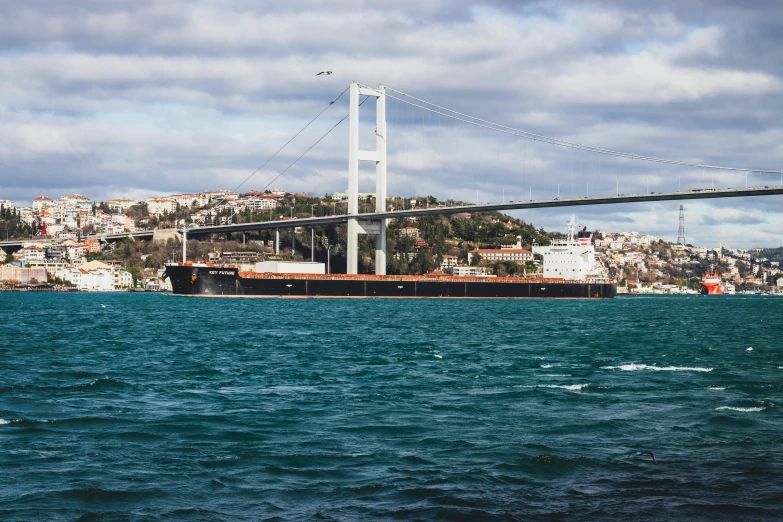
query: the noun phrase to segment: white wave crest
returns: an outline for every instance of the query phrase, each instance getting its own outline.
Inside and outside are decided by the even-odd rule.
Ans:
[[[530,385],[520,386],[523,388],[542,388],[559,389],[563,389],[571,391],[579,391],[584,388],[589,386],[589,384],[576,384],[572,385]]]
[[[712,390],[719,391],[725,390],[725,387],[711,386],[706,389]]]
[[[542,368],[545,369],[551,368],[553,366],[550,364],[543,364],[539,366]]]
[[[624,371],[653,370],[651,371],[682,371],[705,372],[711,372],[713,368],[689,367],[685,367],[667,366],[663,367],[640,364],[626,364],[628,365],[614,366],[610,366],[600,367],[603,369],[618,369]]]
[[[715,409],[718,410],[726,410],[740,412],[759,412],[764,410],[767,408],[759,407],[752,407],[746,408],[738,407],[722,406]]]
[[[10,424],[11,422],[12,421],[1,419],[0,420],[0,425]]]

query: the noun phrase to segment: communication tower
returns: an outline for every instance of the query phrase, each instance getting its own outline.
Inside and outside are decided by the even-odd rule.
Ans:
[[[684,215],[684,206],[681,204],[679,208],[679,223],[677,244],[682,244],[683,246],[686,244],[685,239]]]

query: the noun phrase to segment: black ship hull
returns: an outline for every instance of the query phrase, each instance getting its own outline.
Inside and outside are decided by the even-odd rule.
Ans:
[[[166,269],[174,294],[198,296],[231,297],[395,297],[414,298],[418,297],[473,298],[613,298],[616,294],[616,283],[574,282],[555,280],[507,280],[492,278],[467,278],[451,277],[431,278],[396,276],[355,276],[351,277],[295,274],[254,274],[250,276],[240,275],[236,268],[226,268],[180,265],[168,265]]]

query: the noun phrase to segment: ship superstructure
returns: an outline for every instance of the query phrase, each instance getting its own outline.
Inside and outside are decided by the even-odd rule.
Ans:
[[[719,295],[724,294],[724,289],[720,274],[712,268],[706,272],[705,272],[701,280],[702,289],[701,293],[705,295]]]
[[[547,278],[559,278],[582,281],[593,280],[607,280],[607,275],[603,268],[597,260],[592,242],[592,233],[586,232],[586,228],[577,234],[578,225],[573,214],[568,224],[568,236],[564,239],[556,239],[548,246],[533,245],[532,249],[533,253],[541,255],[543,260],[542,267],[542,277]]]

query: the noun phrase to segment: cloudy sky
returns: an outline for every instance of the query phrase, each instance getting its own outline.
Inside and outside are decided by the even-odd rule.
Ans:
[[[608,2],[394,0],[187,1],[30,0],[0,3],[0,198],[26,202],[41,194],[54,198],[77,191],[99,200],[236,187],[354,80],[369,85],[382,84],[436,104],[509,127],[594,146],[697,163],[769,170],[783,169],[783,145],[780,114],[783,98],[783,53],[778,52],[783,11],[775,2],[688,1]],[[782,183],[779,175],[666,167],[574,151],[472,126],[389,99],[389,193],[402,196],[432,194],[440,198],[492,201],[574,196]],[[780,197],[686,202],[686,240],[697,245],[782,246]],[[321,193],[346,190],[347,126],[344,121],[270,187]],[[577,217],[591,228],[640,231],[676,241],[679,202],[579,208]],[[295,141],[240,188],[261,189],[345,115],[345,95]],[[562,229],[570,211],[561,209],[514,214],[541,227]],[[373,144],[372,102],[362,106],[364,147]],[[361,190],[372,190],[371,171],[363,169]],[[321,69],[334,71],[331,76],[315,76]]]

